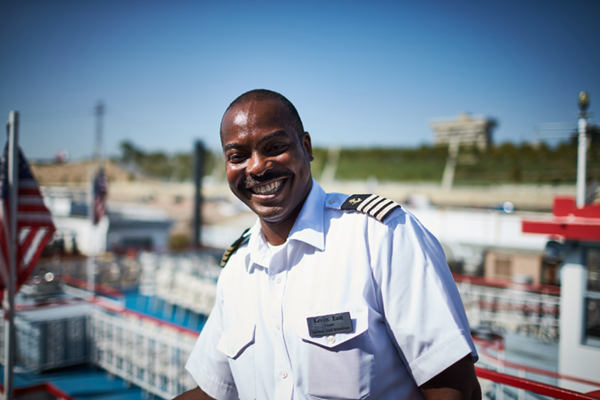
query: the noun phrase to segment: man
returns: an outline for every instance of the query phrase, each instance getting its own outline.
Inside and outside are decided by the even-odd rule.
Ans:
[[[233,193],[258,215],[258,222],[239,239],[224,259],[227,263],[218,282],[216,304],[185,366],[200,386],[182,395],[178,399],[388,399],[473,399],[482,397],[472,364],[477,357],[462,304],[438,242],[414,217],[392,201],[371,195],[328,194],[311,178],[310,163],[313,159],[311,141],[293,105],[280,94],[265,90],[255,90],[243,94],[230,105],[222,118],[221,135],[228,182]]]

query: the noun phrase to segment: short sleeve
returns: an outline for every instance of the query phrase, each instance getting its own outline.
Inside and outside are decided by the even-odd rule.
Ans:
[[[200,388],[210,396],[216,399],[238,399],[238,394],[229,365],[227,356],[216,348],[221,337],[222,331],[222,324],[223,318],[221,281],[218,282],[217,289],[217,293],[215,305],[194,347],[185,367],[192,376]]]
[[[469,354],[477,361],[477,354],[470,333],[468,322],[461,299],[439,242],[415,217],[402,210],[400,215],[386,225],[388,229],[375,243],[376,251],[372,253],[376,259],[374,266],[374,276],[380,287],[382,304],[389,333],[400,352],[418,385],[423,384]]]

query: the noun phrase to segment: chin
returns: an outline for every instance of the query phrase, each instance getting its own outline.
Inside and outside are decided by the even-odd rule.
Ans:
[[[255,214],[262,220],[266,222],[278,222],[285,219],[285,213],[283,209],[278,207],[260,208],[262,207],[256,208],[250,207]]]

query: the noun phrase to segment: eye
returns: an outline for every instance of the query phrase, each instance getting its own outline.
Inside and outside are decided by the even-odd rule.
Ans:
[[[234,163],[238,163],[243,161],[245,158],[245,156],[241,153],[232,153],[227,156],[228,163],[229,162]]]
[[[288,146],[287,144],[283,143],[274,143],[269,149],[270,152],[276,153],[280,153],[286,150]]]

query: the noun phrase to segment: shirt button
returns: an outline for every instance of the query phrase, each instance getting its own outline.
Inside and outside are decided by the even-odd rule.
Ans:
[[[280,329],[280,325],[278,322],[275,326],[276,330],[279,331]]]
[[[328,200],[329,205],[330,204],[333,204],[335,201],[336,200],[332,198]]]
[[[334,344],[335,342],[335,336],[331,335],[327,337],[327,342],[330,344]]]
[[[281,283],[282,280],[280,276],[278,276],[275,280],[277,284]]]
[[[286,371],[282,371],[281,374],[280,374],[283,379],[286,379],[288,375]]]

